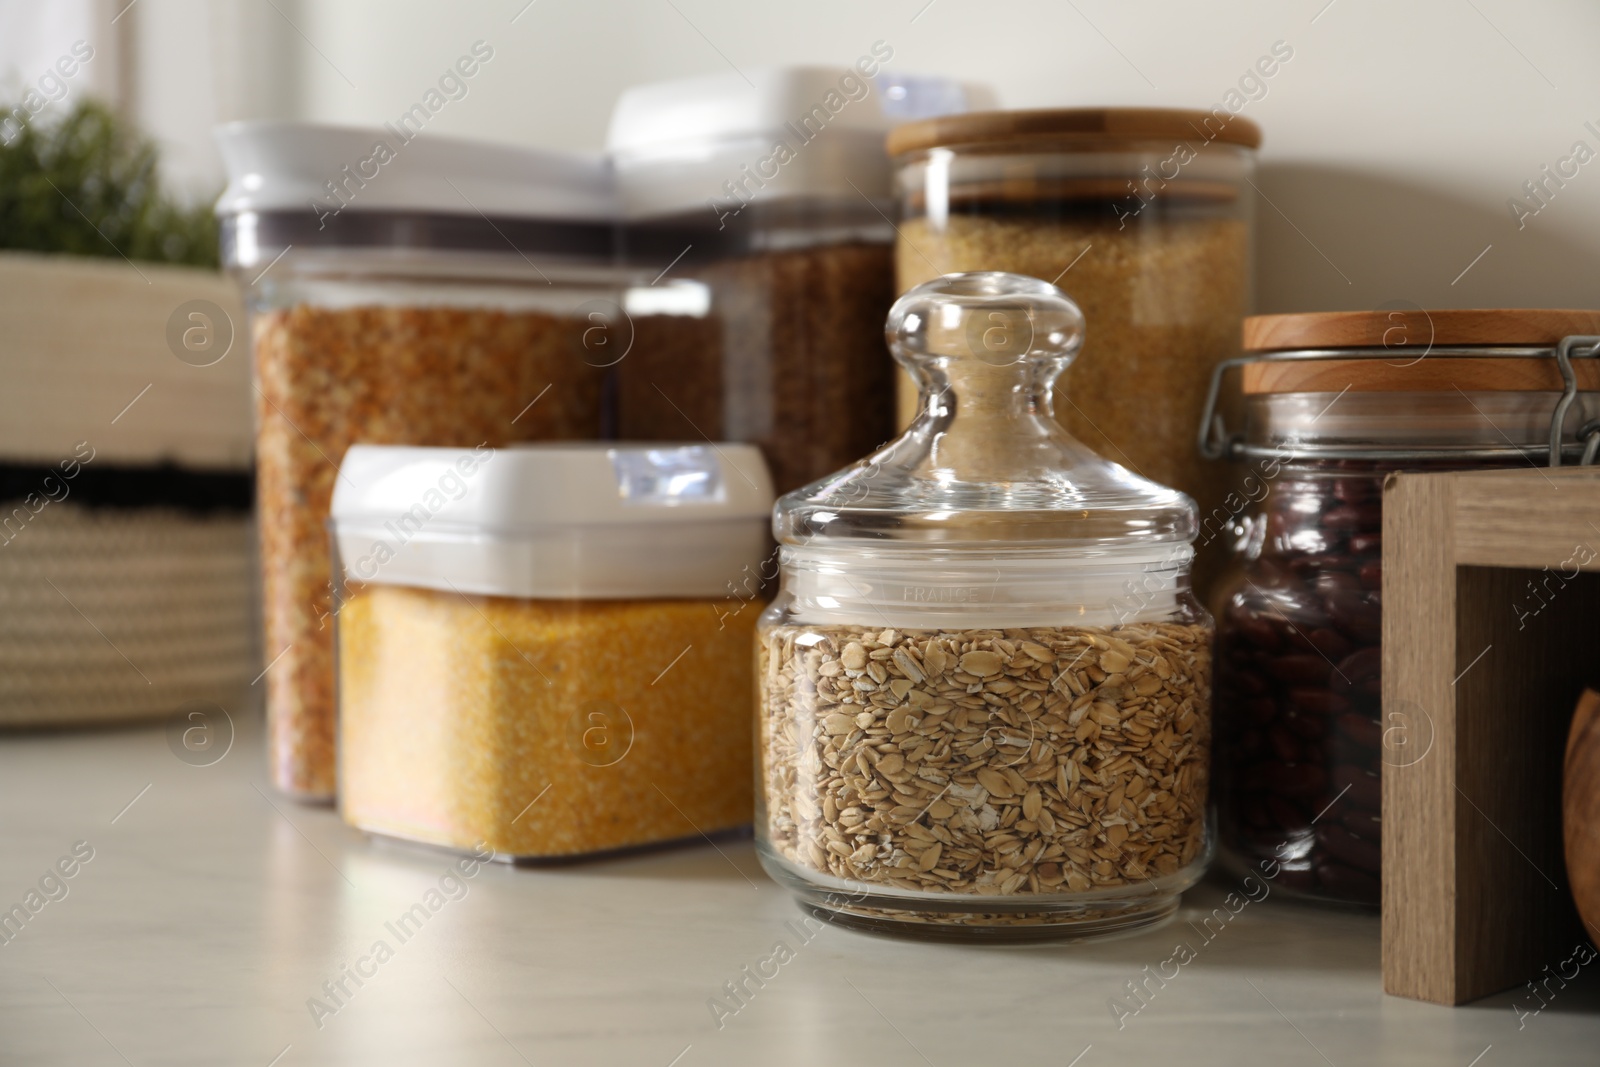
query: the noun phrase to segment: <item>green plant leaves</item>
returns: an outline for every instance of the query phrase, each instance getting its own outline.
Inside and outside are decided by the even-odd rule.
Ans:
[[[50,123],[27,122],[9,142],[0,137],[0,248],[173,263],[214,268],[218,266],[217,224],[208,202],[189,206],[176,201],[161,187],[156,146],[106,106],[96,101],[80,101],[65,117]]]

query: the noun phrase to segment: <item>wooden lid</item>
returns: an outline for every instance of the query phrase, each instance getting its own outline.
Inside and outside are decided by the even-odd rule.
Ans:
[[[1600,311],[1564,309],[1470,309],[1436,310],[1409,309],[1257,315],[1244,319],[1241,348],[1246,352],[1359,347],[1384,347],[1394,349],[1425,349],[1431,346],[1552,346],[1568,335],[1600,335]]]
[[[1242,390],[1247,394],[1298,392],[1429,392],[1562,391],[1563,383],[1554,360],[1450,355],[1436,350],[1456,346],[1551,347],[1567,335],[1600,335],[1600,311],[1547,309],[1491,309],[1441,310],[1404,309],[1392,310],[1265,315],[1245,319],[1242,344],[1246,354],[1313,349],[1380,348],[1393,353],[1392,358],[1324,358],[1253,363],[1243,367]],[[1600,361],[1583,359],[1572,362],[1581,390],[1600,390]]]
[[[1221,142],[1255,149],[1261,142],[1261,130],[1255,123],[1219,108],[1212,111],[1153,108],[1079,108],[978,112],[950,115],[908,123],[891,130],[886,144],[891,157],[930,148],[1009,144],[1033,147],[1112,147],[1129,142],[1177,139],[1192,142]]]

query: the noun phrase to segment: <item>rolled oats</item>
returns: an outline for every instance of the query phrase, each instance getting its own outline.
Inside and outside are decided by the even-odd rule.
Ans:
[[[1210,624],[1159,622],[1114,627],[898,631],[845,626],[779,625],[763,631],[758,642],[759,760],[766,803],[764,832],[771,847],[789,863],[850,882],[924,892],[1001,896],[1074,893],[1126,886],[1177,873],[1203,857],[1210,734]],[[889,684],[872,681],[878,666]]]

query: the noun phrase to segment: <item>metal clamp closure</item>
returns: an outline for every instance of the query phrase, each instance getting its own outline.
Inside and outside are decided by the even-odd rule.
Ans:
[[[1306,458],[1411,462],[1447,456],[1464,460],[1530,459],[1544,455],[1551,467],[1561,466],[1564,453],[1570,451],[1580,465],[1591,465],[1600,453],[1600,418],[1583,425],[1575,443],[1563,443],[1565,420],[1580,390],[1571,360],[1582,358],[1600,358],[1600,336],[1574,335],[1563,338],[1555,347],[1433,347],[1424,354],[1460,358],[1554,358],[1564,384],[1552,414],[1547,447],[1508,445],[1470,449],[1388,448],[1303,445],[1287,448],[1251,444],[1225,426],[1218,408],[1223,382],[1228,373],[1254,363],[1339,359],[1393,359],[1404,354],[1404,349],[1374,348],[1306,349],[1238,357],[1218,363],[1213,370],[1196,441],[1201,455],[1206,459],[1271,458]]]

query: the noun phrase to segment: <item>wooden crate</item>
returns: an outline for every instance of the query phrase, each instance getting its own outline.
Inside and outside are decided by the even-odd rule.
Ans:
[[[1396,475],[1387,480],[1384,502],[1384,588],[1383,969],[1386,992],[1442,1004],[1460,1004],[1525,982],[1565,958],[1585,938],[1569,895],[1564,868],[1561,820],[1561,773],[1568,724],[1580,692],[1600,674],[1600,469],[1518,470]]]

